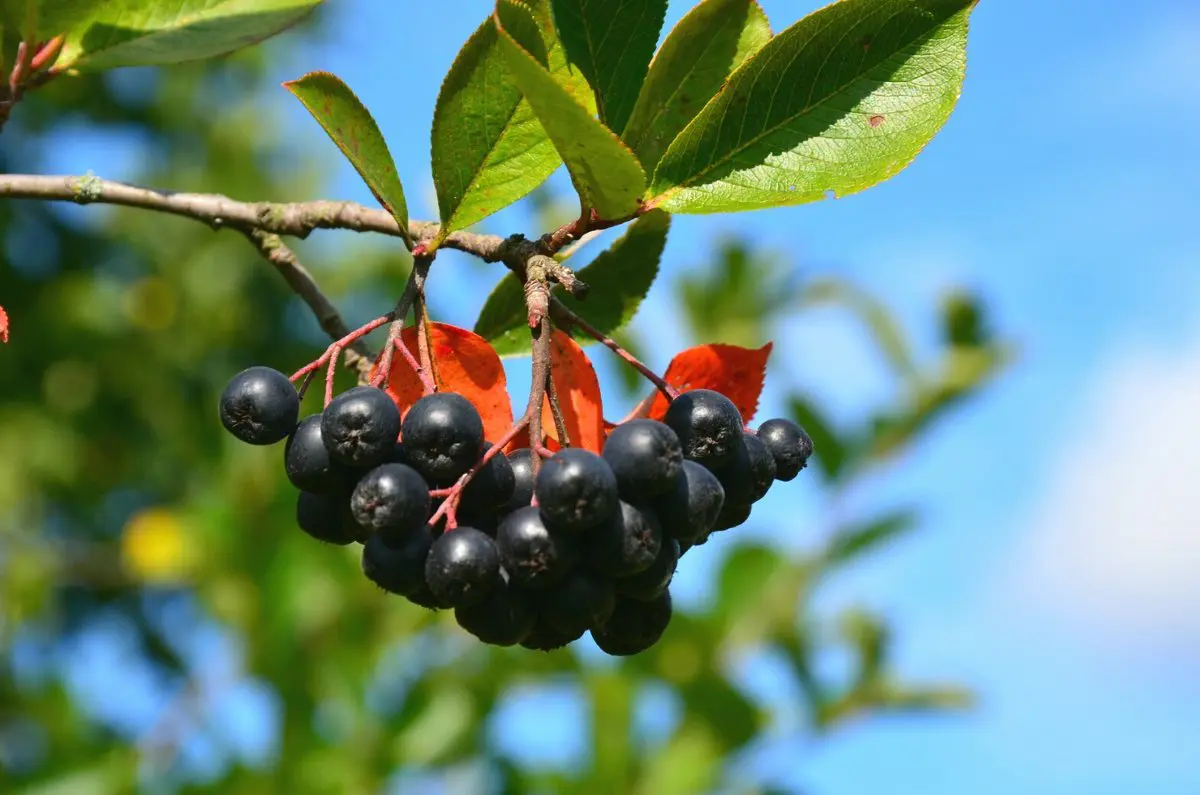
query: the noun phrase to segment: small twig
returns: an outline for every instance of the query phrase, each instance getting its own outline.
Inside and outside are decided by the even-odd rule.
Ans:
[[[565,224],[553,232],[543,236],[539,242],[539,246],[546,255],[553,256],[565,246],[580,239],[588,233],[603,230],[624,224],[640,215],[646,208],[640,208],[633,213],[622,218],[609,220],[599,219],[593,210],[577,219]]]
[[[529,430],[531,449],[536,453],[532,458],[532,469],[535,477],[540,468],[541,458],[545,457],[543,420],[542,416],[547,382],[550,377],[550,356],[551,326],[549,318],[544,317],[538,328],[533,330],[532,361],[532,370],[530,398],[527,410],[529,417]]]
[[[430,327],[430,320],[422,292],[418,292],[414,305],[414,311],[416,315],[418,351],[421,370],[428,375],[430,380],[423,381],[427,385],[425,395],[433,394],[436,389],[433,385],[437,379],[434,361],[431,352]]]
[[[530,415],[528,410],[511,428],[484,453],[480,460],[451,487],[443,489],[432,490],[429,495],[434,498],[445,498],[443,503],[430,519],[429,524],[434,527],[445,516],[449,521],[457,507],[458,502],[464,489],[492,458],[503,453],[504,448],[509,444],[528,426]]]
[[[415,256],[412,268],[404,290],[391,313],[394,318],[384,347],[376,364],[376,372],[371,384],[378,387],[385,383],[391,370],[394,352],[400,343],[403,327],[409,311],[418,295],[423,291],[429,268],[432,263],[432,257]]]
[[[547,373],[547,393],[559,443],[563,447],[569,447],[571,443],[558,395],[552,372]]]
[[[551,298],[551,313],[562,324],[574,326],[603,344],[634,368],[653,384],[669,400],[673,400],[680,394],[677,390],[615,341],[579,316],[556,299]]]
[[[393,347],[400,352],[402,357],[421,382],[423,387],[424,395],[430,395],[437,391],[436,386],[434,382],[402,340],[397,339],[393,344]]]
[[[306,365],[291,376],[290,380],[294,382],[326,365],[332,356],[350,344],[380,327],[392,321],[392,314],[389,313],[349,333],[329,346],[321,357]]]

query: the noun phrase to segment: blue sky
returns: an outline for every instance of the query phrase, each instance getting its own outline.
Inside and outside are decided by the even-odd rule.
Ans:
[[[753,236],[769,249],[792,249],[794,267],[853,277],[889,299],[928,349],[934,330],[923,327],[943,288],[965,282],[987,296],[996,327],[1020,342],[1023,353],[1017,368],[934,433],[911,458],[872,485],[862,507],[911,500],[929,507],[925,527],[907,543],[847,576],[828,598],[828,607],[859,601],[880,608],[897,624],[900,670],[914,678],[956,678],[978,687],[981,707],[965,718],[871,720],[816,744],[777,743],[752,765],[783,781],[822,793],[1054,793],[1194,795],[1200,782],[1200,497],[1189,480],[1200,464],[1200,306],[1196,134],[1200,121],[1200,6],[1191,0],[984,1],[975,13],[964,98],[946,129],[905,173],[866,194],[820,204],[745,215],[676,219],[666,256],[665,279],[704,258],[704,249],[723,229]],[[280,78],[324,68],[343,76],[375,114],[397,158],[414,216],[435,217],[428,163],[428,126],[440,81],[456,51],[488,11],[486,0],[415,3],[342,0],[323,44],[287,55]],[[888,383],[859,337],[838,320],[807,316],[781,325],[772,379],[802,384],[849,419],[887,393]],[[469,325],[489,286],[452,261],[431,288],[448,321]],[[793,504],[815,496],[806,486],[773,492],[756,516],[801,536],[818,532],[821,516],[797,529]],[[336,162],[336,154],[304,112],[280,90],[281,130]],[[646,319],[669,307],[665,289],[653,296],[637,326],[663,342],[650,363],[665,366],[678,334]],[[776,31],[815,8],[817,2],[762,0]],[[338,165],[333,195],[370,202],[350,167]],[[98,149],[80,146],[60,165],[73,170],[95,169]],[[537,232],[519,208],[496,218],[495,229]],[[696,570],[680,584],[686,596],[697,592],[704,575]],[[778,390],[767,394],[765,412],[778,411]],[[688,9],[673,2],[668,25]],[[529,728],[516,708],[514,730]]]

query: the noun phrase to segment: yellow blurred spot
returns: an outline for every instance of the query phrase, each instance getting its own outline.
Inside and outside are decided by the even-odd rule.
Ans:
[[[182,523],[171,511],[160,508],[151,508],[135,514],[126,525],[122,539],[122,554],[126,569],[138,579],[159,583],[178,581],[184,578],[192,562],[191,549]]]
[[[175,289],[164,280],[158,277],[151,276],[142,279],[130,286],[123,297],[124,311],[131,324],[146,331],[161,331],[170,326],[176,317],[177,298]]]
[[[699,652],[693,644],[685,642],[676,641],[667,643],[661,650],[659,656],[659,663],[660,673],[666,678],[679,684],[685,684],[693,680],[700,674],[701,662]]]

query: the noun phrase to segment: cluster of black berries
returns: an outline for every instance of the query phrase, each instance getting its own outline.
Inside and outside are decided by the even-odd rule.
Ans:
[[[672,614],[669,586],[681,555],[716,532],[740,525],[775,480],[792,480],[804,466],[813,446],[801,428],[788,420],[774,419],[749,434],[734,403],[716,391],[686,391],[673,402],[663,422],[637,418],[613,429],[600,455],[577,448],[565,448],[542,462],[536,476],[532,451],[490,454],[480,415],[460,394],[439,393],[419,399],[403,418],[385,391],[361,386],[338,395],[323,412],[298,422],[299,400],[284,374],[258,366],[235,376],[221,398],[220,413],[225,427],[242,441],[267,445],[286,439],[285,469],[298,489],[297,522],[309,535],[334,544],[363,543],[364,574],[380,587],[430,609],[453,609],[459,625],[485,643],[549,650],[563,647],[589,631],[599,648],[612,655],[632,655],[651,647],[664,633]],[[456,511],[457,527],[444,532],[430,522],[443,500],[430,495],[448,489],[477,464],[478,470],[463,489]]]

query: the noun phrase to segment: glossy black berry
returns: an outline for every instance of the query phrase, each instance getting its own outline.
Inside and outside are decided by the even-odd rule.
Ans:
[[[524,640],[532,630],[537,620],[537,613],[527,593],[519,589],[501,570],[501,576],[486,599],[475,605],[455,608],[455,617],[458,625],[484,643],[500,646],[511,646]]]
[[[549,532],[537,508],[528,506],[512,513],[501,522],[497,532],[496,541],[502,565],[516,583],[521,586],[536,589],[549,587],[564,579],[574,566],[579,556],[579,550],[574,539]]]
[[[422,398],[413,405],[405,416],[402,427],[402,437],[406,452],[412,464],[429,482],[439,486],[449,486],[479,460],[484,446],[484,430],[479,413],[467,399],[457,393],[436,393]]]
[[[647,602],[618,597],[614,610],[608,621],[591,631],[593,640],[602,651],[613,656],[630,656],[649,649],[662,637],[672,617],[672,602],[669,590],[664,590],[660,595]]]
[[[445,532],[433,543],[426,562],[425,579],[435,597],[453,607],[477,604],[485,599],[499,578],[500,559],[493,539],[475,528],[460,526]]]
[[[540,612],[542,619],[552,627],[565,635],[581,636],[585,631],[604,622],[612,613],[615,602],[615,593],[612,581],[590,572],[580,570],[575,572],[565,580],[542,595]]]
[[[366,541],[363,548],[362,569],[367,578],[388,592],[406,596],[419,593],[425,589],[425,567],[429,552],[436,536],[435,530],[428,525],[424,525],[400,539],[389,539],[379,534],[373,534]]]
[[[531,504],[534,491],[534,476],[532,462],[533,451],[527,447],[510,453],[508,457],[514,477],[514,488],[511,497],[500,509],[500,513],[507,514]]]
[[[753,433],[745,433],[732,461],[724,467],[714,472],[724,488],[726,501],[735,505],[752,504],[765,496],[775,479],[776,467],[774,459],[764,443]]]
[[[566,633],[553,627],[544,618],[540,617],[530,632],[519,644],[526,649],[540,651],[552,651],[562,648],[579,639],[584,633],[583,631]]]
[[[668,538],[662,543],[659,554],[649,568],[629,577],[614,579],[613,584],[618,594],[641,601],[649,601],[660,595],[669,585],[675,573],[681,552],[679,544],[676,540]]]
[[[712,390],[698,389],[682,393],[672,401],[663,421],[674,430],[681,444],[684,458],[698,462],[711,469],[717,469],[728,463],[735,454],[737,445],[743,433],[743,420],[736,406],[725,396]]]
[[[723,507],[712,530],[714,532],[728,530],[743,525],[750,517],[753,506],[746,504],[736,504],[726,503]],[[694,543],[698,545],[703,543],[703,539]]]
[[[619,508],[603,526],[593,531],[588,537],[584,557],[593,570],[610,577],[627,577],[649,568],[659,554],[663,539],[661,524],[651,508],[620,501]]]
[[[696,545],[692,542],[685,540],[678,541],[679,555],[680,558]]]
[[[347,390],[333,399],[322,414],[321,435],[332,459],[348,466],[368,468],[381,464],[394,454],[400,427],[399,411],[391,397],[381,389],[369,386],[361,386]]]
[[[556,532],[577,534],[603,524],[613,515],[619,499],[616,479],[610,467],[600,455],[578,448],[565,448],[543,462],[535,482],[535,492],[540,510],[547,524]]]
[[[784,418],[775,418],[762,423],[756,434],[773,456],[776,466],[776,479],[784,482],[793,480],[805,466],[813,451],[813,443],[807,433],[796,423]]]
[[[682,450],[678,437],[670,427],[658,421],[647,419],[635,419],[617,426],[609,435],[603,447],[603,457],[612,470],[617,481],[620,495],[623,499],[638,501],[655,497],[669,490],[674,484],[683,464]]]
[[[432,591],[426,582],[422,582],[416,591],[403,595],[407,600],[416,605],[435,611],[446,609],[452,606],[437,597]]]
[[[477,513],[482,513],[506,504],[513,495],[515,487],[515,478],[510,461],[503,453],[494,454],[467,485],[463,491],[459,505],[461,510]],[[485,443],[484,455],[493,447],[490,443]]]
[[[353,492],[350,503],[356,521],[369,531],[386,535],[391,539],[400,538],[424,525],[429,515],[430,501],[428,485],[416,471],[406,465],[387,463],[370,470],[358,483]]]
[[[684,461],[682,469],[671,490],[657,499],[654,505],[661,522],[665,535],[683,541],[695,541],[704,537],[712,530],[725,500],[725,492],[719,480],[708,469],[693,461]]]
[[[326,493],[351,486],[349,470],[333,462],[324,444],[320,431],[321,415],[312,415],[300,421],[287,440],[284,453],[285,472],[289,480],[297,489],[318,493]]]
[[[349,506],[349,496],[343,493],[321,494],[302,492],[298,496],[296,510],[296,520],[299,527],[309,535],[321,541],[341,545],[346,545],[362,538],[364,534],[362,529],[356,523]]]
[[[267,445],[276,443],[286,438],[296,426],[300,405],[298,393],[285,374],[267,367],[257,366],[245,370],[233,377],[220,398],[219,413],[222,424],[237,439],[253,445]]]

